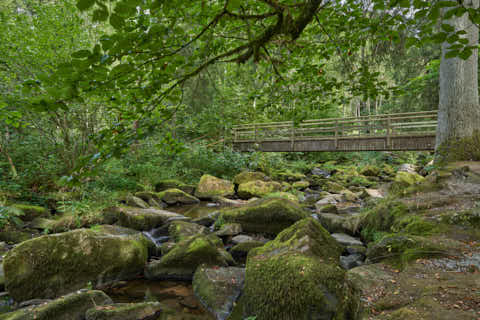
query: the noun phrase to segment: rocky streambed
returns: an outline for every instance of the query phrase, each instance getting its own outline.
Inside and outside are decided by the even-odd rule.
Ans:
[[[142,191],[125,197],[119,206],[105,209],[102,214],[103,224],[81,229],[36,237],[12,246],[4,246],[3,271],[4,306],[18,310],[0,315],[0,320],[36,319],[243,319],[251,316],[260,319],[361,319],[366,314],[372,315],[375,288],[387,281],[397,281],[389,276],[380,283],[372,282],[371,275],[379,272],[378,262],[393,256],[402,258],[389,262],[401,269],[397,264],[428,256],[424,250],[437,251],[436,265],[452,266],[457,260],[447,254],[451,248],[460,249],[459,243],[422,237],[409,229],[431,226],[428,217],[414,218],[408,211],[408,201],[384,200],[385,190],[371,188],[393,180],[390,190],[407,190],[425,182],[423,177],[409,170],[395,171],[367,166],[358,172],[347,169],[329,172],[319,168],[308,176],[292,173],[276,177],[276,181],[258,172],[243,172],[231,182],[207,175],[202,177],[197,186],[191,186],[175,181],[162,181],[156,187],[156,191]],[[62,221],[43,213],[31,218],[27,223],[29,228],[56,230]],[[470,260],[460,260],[468,264],[478,257],[474,254]],[[392,234],[395,228],[402,233]]]

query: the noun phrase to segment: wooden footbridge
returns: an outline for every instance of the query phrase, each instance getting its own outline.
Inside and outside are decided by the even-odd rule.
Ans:
[[[389,151],[434,150],[435,142],[435,135],[437,124],[437,111],[391,114],[346,118],[341,118],[310,120],[305,120],[297,124],[292,121],[265,123],[257,123],[240,125],[233,128],[233,148],[238,151],[292,152],[337,151]]]

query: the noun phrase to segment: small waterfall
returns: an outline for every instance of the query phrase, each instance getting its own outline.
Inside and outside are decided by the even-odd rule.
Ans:
[[[149,231],[144,231],[142,232],[148,239],[154,243],[156,247],[160,247],[162,243],[166,242],[168,241],[170,237],[165,233],[165,228],[156,228]]]

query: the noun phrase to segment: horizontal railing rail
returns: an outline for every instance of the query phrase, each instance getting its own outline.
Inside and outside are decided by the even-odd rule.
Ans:
[[[291,141],[291,142],[314,139],[316,140],[329,139],[335,139],[362,137],[386,137],[388,141],[390,137],[409,136],[434,135],[437,127],[437,111],[425,111],[419,112],[374,115],[357,117],[304,120],[296,124],[292,121],[261,123],[253,123],[234,126],[232,130],[232,134],[233,142]]]

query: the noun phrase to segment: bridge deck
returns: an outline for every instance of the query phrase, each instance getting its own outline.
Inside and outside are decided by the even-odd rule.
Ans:
[[[292,121],[282,122],[247,124],[233,127],[233,147],[237,151],[293,152],[336,151],[384,151],[433,150],[435,145],[435,135],[437,123],[437,111],[432,111],[421,112],[379,115],[362,117],[310,120],[306,120],[296,124]]]

